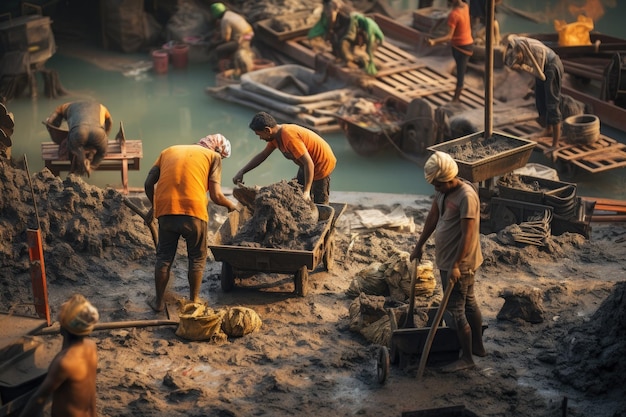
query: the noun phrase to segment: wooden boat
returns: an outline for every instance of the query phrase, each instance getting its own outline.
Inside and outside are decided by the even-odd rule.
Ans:
[[[321,133],[339,132],[341,129],[335,116],[341,107],[353,96],[365,93],[357,88],[351,87],[345,82],[333,77],[329,77],[303,66],[291,64],[272,67],[250,72],[242,75],[240,83],[207,88],[206,92],[214,97],[233,102],[255,109],[262,108],[269,109],[278,118],[284,122],[301,124]]]

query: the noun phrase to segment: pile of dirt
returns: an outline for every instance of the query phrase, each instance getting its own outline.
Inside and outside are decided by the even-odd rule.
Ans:
[[[616,284],[611,294],[593,315],[587,323],[572,329],[563,339],[560,345],[561,349],[557,358],[555,373],[558,379],[578,389],[591,395],[601,395],[618,390],[622,398],[626,393],[623,382],[626,374],[626,362],[622,359],[626,358],[626,282],[621,282]]]
[[[493,135],[488,138],[479,138],[450,146],[450,147],[444,151],[448,153],[456,160],[467,162],[475,162],[490,157],[492,157],[517,148],[524,144],[515,138],[499,135]]]
[[[19,167],[11,160],[2,157],[0,165],[0,263],[3,267],[3,279],[0,283],[0,305],[11,306],[21,301],[31,299],[29,281],[16,286],[20,277],[28,276],[30,262],[27,229],[39,230],[42,237],[46,273],[49,284],[59,281],[88,282],[95,276],[108,281],[119,279],[118,270],[104,268],[97,260],[105,258],[117,260],[121,266],[138,259],[147,258],[154,254],[154,244],[146,233],[148,229],[139,216],[135,215],[124,203],[124,196],[112,188],[103,189],[87,184],[79,176],[69,175],[64,181],[52,174],[47,168],[29,177],[27,171]]]
[[[318,210],[314,203],[305,201],[302,197],[302,188],[294,181],[289,182],[283,181],[260,188],[254,200],[254,211],[251,218],[244,222],[232,241],[224,243],[231,245],[301,250],[311,250],[322,233],[325,222],[318,222]]]

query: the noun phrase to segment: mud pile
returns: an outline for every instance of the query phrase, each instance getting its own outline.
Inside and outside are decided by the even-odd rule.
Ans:
[[[0,285],[0,305],[9,306],[31,298],[29,276],[30,261],[27,229],[39,229],[42,237],[45,267],[48,284],[60,280],[67,280],[75,282],[93,282],[94,277],[110,281],[116,279],[117,272],[99,265],[98,259],[113,259],[123,266],[125,262],[144,258],[153,259],[154,247],[149,232],[142,219],[125,206],[123,195],[111,188],[103,189],[85,183],[80,176],[70,175],[64,180],[54,175],[46,168],[39,172],[32,174],[30,183],[27,171],[17,166],[10,159],[0,158],[0,167],[0,262],[3,270]]]
[[[226,244],[254,247],[277,248],[299,250],[311,250],[321,234],[326,223],[318,221],[317,209],[312,203],[305,201],[302,197],[301,187],[294,181],[289,182],[283,181],[263,187],[258,191],[254,201],[254,212],[251,218],[244,222],[232,241]]]
[[[556,364],[555,374],[558,379],[590,395],[596,395],[614,392],[619,396],[626,396],[626,388],[623,383],[626,372],[626,363],[624,359],[626,355],[626,282],[618,282],[612,292],[586,324],[579,327],[573,328],[563,339],[560,345],[562,348]]]

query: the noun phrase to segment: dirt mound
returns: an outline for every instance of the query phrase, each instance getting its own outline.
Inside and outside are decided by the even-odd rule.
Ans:
[[[96,259],[115,259],[120,265],[154,254],[154,245],[146,233],[147,229],[140,217],[134,214],[124,203],[124,196],[112,188],[103,189],[87,184],[78,176],[70,175],[63,181],[46,169],[31,175],[32,193],[27,172],[6,159],[0,159],[0,193],[4,196],[0,200],[0,262],[3,266],[4,279],[1,283],[0,294],[0,305],[10,306],[15,302],[31,298],[30,294],[22,294],[23,290],[30,293],[30,282],[20,287],[13,282],[28,273],[30,265],[27,229],[39,229],[42,237],[47,280],[50,284],[58,280],[67,280],[77,282],[88,282],[94,276],[108,281],[119,279],[117,271],[100,266]]]
[[[246,246],[290,249],[311,250],[322,231],[325,223],[318,223],[317,209],[314,204],[306,201],[302,197],[301,187],[295,182],[280,181],[280,182],[263,187],[257,192],[254,202],[254,214],[241,227],[239,231],[228,244]]]
[[[618,397],[626,395],[626,388],[623,383],[626,372],[626,363],[623,359],[626,355],[626,282],[621,282],[616,284],[612,292],[586,324],[579,327],[573,328],[563,339],[560,344],[562,348],[556,364],[555,375],[562,381],[585,393],[592,395],[604,394],[614,392]]]

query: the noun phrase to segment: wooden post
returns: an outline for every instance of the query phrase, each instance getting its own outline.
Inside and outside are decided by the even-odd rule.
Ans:
[[[486,25],[485,72],[485,113],[484,126],[485,124],[484,138],[487,139],[491,137],[493,133],[493,122],[492,118],[493,110],[493,74],[494,52],[494,47],[493,43],[494,39],[495,0],[488,0],[487,9],[487,13],[485,21]]]

